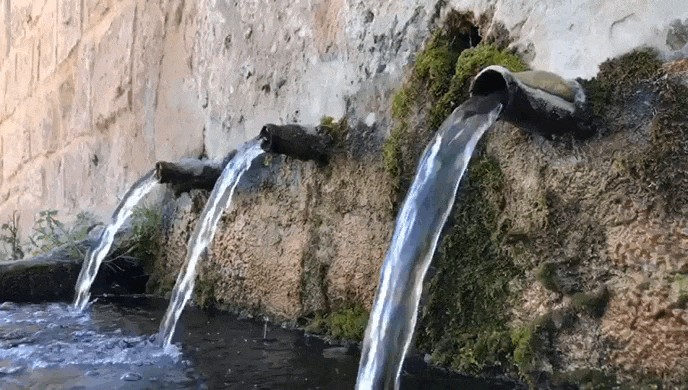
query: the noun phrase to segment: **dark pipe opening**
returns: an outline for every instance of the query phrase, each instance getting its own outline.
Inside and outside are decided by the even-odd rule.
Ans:
[[[269,129],[269,126],[275,126],[270,124],[262,127],[260,131],[258,136],[261,140],[261,147],[264,151],[269,152],[273,151],[272,150],[272,135]]]
[[[494,70],[486,70],[475,79],[472,88],[472,94],[475,96],[485,96],[500,91],[508,92],[508,87],[507,82],[502,74]]]
[[[303,126],[292,124],[284,125],[266,124],[261,129],[259,135],[261,142],[261,147],[264,151],[284,155],[305,161],[313,160],[323,164],[327,162],[331,153],[329,138],[321,135],[315,134]]]

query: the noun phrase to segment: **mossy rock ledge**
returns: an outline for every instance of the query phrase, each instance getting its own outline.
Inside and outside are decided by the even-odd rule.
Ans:
[[[638,50],[602,64],[596,79],[580,80],[588,95],[587,116],[598,132],[586,141],[563,136],[550,141],[499,122],[479,144],[468,169],[433,262],[416,331],[416,350],[431,355],[433,363],[462,373],[519,380],[533,388],[638,388],[657,383],[668,388],[687,386],[688,358],[688,148],[688,66],[684,61],[664,65],[653,52]],[[353,121],[324,118],[323,123],[337,140],[337,152],[326,167],[274,155],[259,159],[238,189],[231,208],[226,211],[198,276],[195,295],[197,304],[247,312],[297,324],[341,338],[359,338],[377,286],[379,270],[391,238],[396,212],[411,182],[421,152],[446,116],[467,97],[471,78],[484,66],[499,64],[517,72],[528,69],[525,63],[504,45],[509,37],[485,35],[477,44],[473,16],[455,13],[426,43],[396,95],[390,99],[392,127],[383,144],[363,135],[374,133]],[[186,244],[208,194],[192,193],[171,201],[165,215],[163,241],[149,290],[164,294],[169,293],[186,250]]]
[[[473,157],[435,257],[417,333],[417,349],[431,353],[434,363],[469,375],[503,375],[520,380],[534,388],[644,388],[649,382],[668,386],[688,386],[688,317],[685,280],[688,264],[688,74],[686,60],[664,65],[653,51],[638,50],[603,63],[596,79],[580,80],[588,96],[587,116],[598,132],[587,141],[564,137],[549,141],[501,122],[481,141]],[[392,178],[396,202],[402,201],[423,148],[446,115],[464,99],[472,76],[483,66],[498,64],[517,72],[526,68],[516,55],[487,42],[458,52],[451,46],[460,39],[450,34],[457,28],[448,27],[436,32],[420,54],[403,87],[397,93],[392,111],[395,126],[383,149],[385,169]]]
[[[74,293],[74,287],[80,271],[82,259],[78,259],[71,257],[40,256],[30,259],[14,260],[0,262],[0,302],[36,302],[70,300]]]

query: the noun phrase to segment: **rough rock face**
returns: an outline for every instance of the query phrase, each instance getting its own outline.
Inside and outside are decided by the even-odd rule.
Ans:
[[[18,209],[23,232],[27,232],[38,210],[56,209],[66,216],[88,208],[105,217],[120,195],[157,160],[169,160],[206,154],[215,160],[256,134],[265,122],[316,124],[324,114],[338,118],[346,114],[377,124],[381,137],[387,133],[390,92],[398,87],[405,70],[439,18],[450,9],[470,11],[483,19],[485,32],[509,32],[515,46],[535,68],[553,71],[568,77],[592,77],[601,61],[640,46],[653,45],[672,57],[685,52],[688,12],[682,0],[668,0],[656,5],[640,1],[619,5],[591,0],[567,3],[503,0],[402,1],[305,1],[257,2],[158,0],[154,1],[0,0],[0,102],[0,133],[3,142],[0,187],[0,222]]]
[[[645,380],[659,379],[665,383],[685,385],[686,347],[686,303],[685,284],[688,211],[685,192],[688,187],[688,122],[685,60],[662,66],[651,54],[638,52],[604,64],[595,80],[584,82],[599,135],[582,142],[564,138],[551,142],[506,125],[497,126],[483,141],[484,150],[475,156],[458,205],[436,258],[437,276],[432,280],[419,337],[421,348],[432,351],[435,362],[476,374],[499,366],[502,371],[515,364],[520,375],[538,387],[558,386],[569,382],[595,385],[601,376],[636,387]],[[427,129],[413,127],[426,122],[428,101],[421,92],[409,108],[408,134],[423,134]],[[413,148],[402,147],[402,159],[414,159]],[[429,106],[442,104],[443,99],[429,98]],[[394,138],[405,140],[397,130]]]
[[[326,167],[318,168],[315,163],[306,163],[282,157],[261,158],[246,175],[253,180],[239,188],[231,207],[224,215],[207,259],[203,262],[197,282],[196,297],[201,303],[248,310],[254,313],[263,313],[283,319],[295,319],[318,312],[328,312],[357,305],[371,306],[379,274],[379,269],[390,239],[393,220],[389,198],[389,183],[379,159],[363,158],[355,162],[339,155]],[[156,283],[158,291],[169,291],[186,252],[186,243],[194,225],[202,202],[194,202],[187,200],[177,204],[176,210],[168,216],[175,224],[167,238],[163,257],[159,264],[165,270],[156,274],[162,279]]]
[[[109,214],[128,186],[160,159],[175,159],[185,156],[197,157],[203,150],[203,124],[198,114],[199,104],[194,91],[189,63],[197,13],[194,1],[69,1],[46,0],[37,1],[3,0],[0,5],[0,127],[2,142],[2,176],[0,180],[0,221],[5,222],[15,209],[19,211],[22,238],[26,239],[35,215],[39,210],[56,209],[66,219],[87,208],[102,217]]]
[[[519,376],[537,387],[557,387],[570,384],[638,386],[648,380],[676,385],[683,384],[686,364],[686,263],[688,212],[686,205],[688,149],[686,142],[688,89],[685,60],[663,65],[651,53],[637,52],[604,64],[596,79],[582,81],[588,91],[589,109],[599,133],[586,141],[561,138],[549,141],[502,123],[486,137],[473,160],[435,261],[435,275],[429,282],[418,337],[419,349],[432,353],[435,362],[471,374],[502,372]],[[402,183],[393,176],[378,144],[364,142],[364,152],[341,155],[326,167],[281,158],[256,164],[249,180],[225,218],[199,277],[196,300],[289,319],[359,305],[370,308],[379,266],[390,240],[395,184]],[[444,53],[441,38],[428,46],[402,95],[417,99],[404,104],[409,116],[402,115],[396,98],[395,130],[386,144],[402,142],[397,158],[414,160],[432,133],[430,114],[438,104],[448,104],[434,78],[422,66],[444,62],[436,53]],[[175,243],[187,239],[194,216],[179,210],[166,255],[161,264],[165,267],[181,257],[186,248]],[[356,137],[365,127],[349,129],[348,151],[356,150]],[[446,54],[458,64],[470,57]]]

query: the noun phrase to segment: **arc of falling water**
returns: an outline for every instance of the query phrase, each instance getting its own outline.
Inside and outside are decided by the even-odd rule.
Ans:
[[[134,208],[146,194],[150,192],[157,182],[154,170],[151,170],[133,184],[113,213],[112,220],[101,233],[96,246],[89,249],[85,257],[75,288],[76,294],[73,307],[79,311],[83,311],[87,305],[90,297],[90,289],[97,275],[99,269],[105,257],[108,253],[111,247],[117,232],[132,213]]]
[[[191,237],[188,242],[187,255],[184,265],[178,276],[167,311],[161,323],[158,337],[163,347],[169,346],[178,320],[185,305],[190,298],[194,286],[197,264],[202,253],[212,241],[220,218],[224,209],[229,207],[236,187],[242,175],[250,168],[251,162],[263,152],[260,146],[260,139],[249,142],[240,147],[237,153],[224,169],[216,183]]]
[[[410,345],[417,318],[417,314],[424,279],[439,239],[440,234],[453,206],[460,181],[478,142],[487,129],[493,125],[501,112],[503,96],[492,95],[484,97],[473,97],[456,109],[445,121],[427,147],[419,164],[416,175],[397,220],[392,242],[382,267],[379,285],[364,339],[356,386],[357,390],[398,388],[402,364]]]

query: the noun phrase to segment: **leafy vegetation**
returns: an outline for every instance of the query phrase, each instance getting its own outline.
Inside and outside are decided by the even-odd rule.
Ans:
[[[46,253],[63,246],[68,245],[73,257],[84,256],[84,251],[78,244],[87,238],[89,230],[94,226],[94,219],[91,214],[83,212],[78,214],[75,221],[68,226],[58,219],[58,210],[43,210],[38,213],[26,242],[22,242],[19,227],[19,216],[15,210],[9,221],[0,226],[0,241],[4,245],[1,251],[3,258],[20,259],[28,255],[34,256]]]

